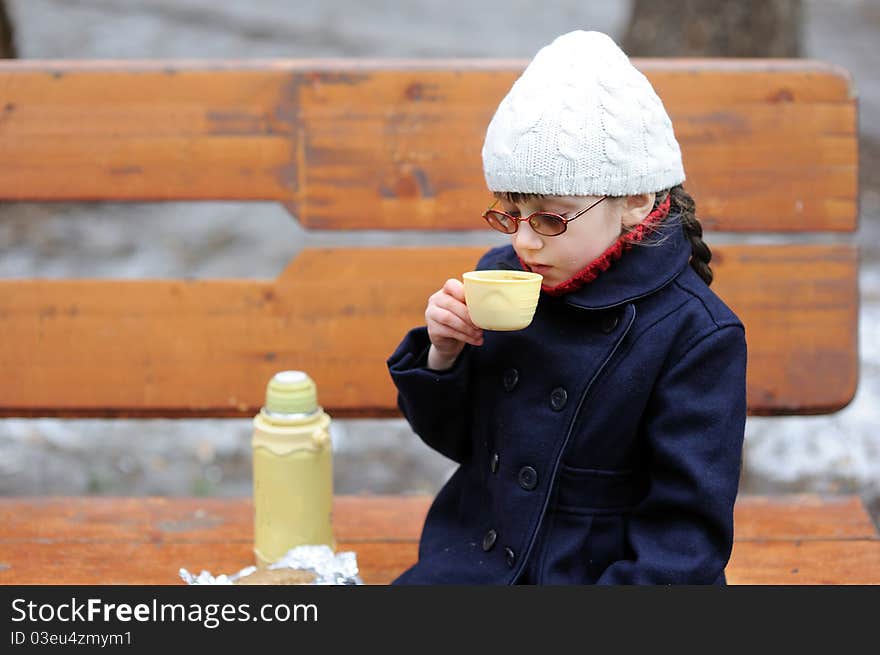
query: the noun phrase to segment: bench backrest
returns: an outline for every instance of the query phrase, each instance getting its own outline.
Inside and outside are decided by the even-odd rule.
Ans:
[[[0,63],[0,200],[61,201],[270,200],[283,203],[305,228],[340,230],[483,230],[479,215],[490,199],[482,178],[480,150],[486,126],[499,101],[528,62],[517,60],[286,60],[234,62],[90,62],[16,61]],[[472,268],[483,248],[431,248],[332,248],[303,250],[275,280],[0,280],[0,416],[247,416],[258,410],[268,378],[279,369],[304,369],[316,379],[323,407],[338,416],[396,416],[395,394],[383,362],[408,328],[422,323],[426,298],[445,279]],[[683,152],[687,183],[713,251],[714,289],[745,321],[749,346],[748,399],[751,414],[823,413],[838,410],[853,398],[857,381],[858,254],[855,245],[839,238],[798,242],[800,233],[851,233],[856,229],[858,188],[857,107],[848,73],[820,62],[789,60],[633,60],[656,88],[672,118]],[[717,232],[744,234],[740,244],[712,241]],[[744,233],[774,236],[758,244]]]

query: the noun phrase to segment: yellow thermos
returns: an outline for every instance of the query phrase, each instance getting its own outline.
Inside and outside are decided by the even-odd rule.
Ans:
[[[336,546],[332,525],[333,488],[332,471],[332,448],[329,428],[331,419],[318,404],[315,382],[303,371],[283,371],[274,375],[267,385],[265,404],[253,422],[254,428],[252,437],[254,512],[254,549],[257,565],[262,567],[277,561],[291,548],[301,545],[326,545],[335,551]]]

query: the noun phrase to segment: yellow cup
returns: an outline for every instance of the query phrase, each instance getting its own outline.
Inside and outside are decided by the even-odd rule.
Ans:
[[[508,270],[484,270],[467,272],[462,275],[467,306],[472,320],[478,327],[489,330],[510,331],[523,329],[531,323],[539,298],[542,275],[532,272]]]

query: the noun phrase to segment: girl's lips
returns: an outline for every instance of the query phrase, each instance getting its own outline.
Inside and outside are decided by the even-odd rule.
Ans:
[[[529,263],[528,265],[531,270],[536,273],[542,274],[548,271],[553,267],[545,265],[533,264]]]

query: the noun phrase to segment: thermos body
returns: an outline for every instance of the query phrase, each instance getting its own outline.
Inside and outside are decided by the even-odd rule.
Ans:
[[[290,549],[300,545],[326,545],[335,550],[336,546],[332,524],[333,492],[332,446],[330,432],[331,418],[318,406],[314,382],[304,373],[297,371],[284,371],[275,375],[268,385],[266,404],[253,421],[252,451],[253,455],[254,549],[257,566],[265,566],[278,560]]]

